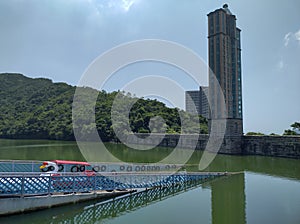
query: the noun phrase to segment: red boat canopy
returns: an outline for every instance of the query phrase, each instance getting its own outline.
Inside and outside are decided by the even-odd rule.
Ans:
[[[91,165],[87,162],[74,161],[62,160],[53,160],[51,161],[57,164],[69,164],[80,165],[89,166]]]

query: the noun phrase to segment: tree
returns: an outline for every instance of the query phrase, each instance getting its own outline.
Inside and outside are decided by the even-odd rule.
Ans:
[[[249,132],[245,135],[250,136],[261,136],[265,135],[265,134],[258,132]]]
[[[290,125],[292,129],[293,130],[289,129],[284,131],[283,135],[300,135],[300,123],[298,122],[293,123],[295,124]]]
[[[285,130],[283,134],[284,135],[296,135],[298,134],[294,131],[289,129],[287,130]]]
[[[291,125],[291,126],[295,132],[300,132],[300,123],[299,122],[295,122],[295,123]]]
[[[156,100],[146,99],[137,97],[128,93],[117,91],[109,93],[85,87],[80,87],[80,97],[73,102],[76,87],[63,83],[54,83],[50,80],[41,78],[36,79],[28,78],[20,74],[5,73],[0,75],[0,138],[46,139],[67,140],[74,140],[74,129],[84,139],[88,140],[90,134],[92,134],[95,126],[102,141],[118,141],[114,130],[117,130],[122,134],[135,133],[164,132],[181,134],[182,124],[181,118],[185,121],[186,127],[183,133],[197,133],[200,124],[201,133],[207,133],[207,120],[200,116],[192,116],[185,112],[177,108],[169,108],[163,103]],[[95,105],[93,101],[95,93],[98,97]],[[95,111],[95,119],[89,115]],[[115,115],[117,121],[113,122],[112,115]],[[77,110],[72,115],[72,108]],[[114,104],[114,110],[111,109]]]

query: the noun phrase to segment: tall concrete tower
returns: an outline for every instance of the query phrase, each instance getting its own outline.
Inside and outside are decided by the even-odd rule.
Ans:
[[[230,11],[227,4],[224,4],[222,8],[216,10],[208,14],[208,32],[209,66],[219,83],[224,95],[225,105],[223,105],[216,91],[216,82],[211,78],[213,74],[209,73],[209,97],[211,97],[211,119],[226,119],[227,123],[226,136],[241,136],[243,133],[242,96],[241,58],[240,29],[236,27],[236,17]]]

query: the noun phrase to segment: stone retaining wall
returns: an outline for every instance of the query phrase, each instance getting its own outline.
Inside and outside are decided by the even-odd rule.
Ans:
[[[226,136],[223,141],[219,153],[224,154],[233,154],[254,155],[273,156],[280,157],[295,158],[300,159],[300,136],[232,136]],[[161,143],[159,140],[162,134],[153,134],[154,136],[157,135],[157,138],[152,138],[152,140],[146,140],[148,135],[149,134],[135,134],[135,136],[139,138],[134,138],[134,134],[127,136],[127,143],[133,144],[137,144],[156,145],[173,148],[177,146],[183,148],[201,150],[205,150],[209,136],[207,135],[188,135],[166,134]]]
[[[138,133],[139,134],[131,135],[127,135],[127,143],[132,144],[143,145],[151,145],[156,146],[156,145],[164,147],[171,147],[173,148],[177,146],[181,148],[201,150],[205,150],[209,139],[209,135],[202,134],[200,135],[187,134],[183,135],[173,134],[166,134],[162,141],[160,141],[162,134],[152,134],[154,137],[150,139],[147,139],[148,134]],[[223,141],[219,153],[226,154],[242,154],[241,148],[242,142],[242,136],[227,136]],[[157,138],[154,136],[157,135]]]
[[[256,155],[273,156],[280,157],[295,158],[300,159],[300,135],[299,137],[295,136],[243,136],[243,154],[248,155]]]

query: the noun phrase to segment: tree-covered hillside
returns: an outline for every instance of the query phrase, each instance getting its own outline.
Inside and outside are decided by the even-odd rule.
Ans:
[[[51,80],[42,78],[34,79],[26,77],[20,74],[12,74],[5,73],[0,75],[0,138],[50,139],[69,140],[74,140],[72,121],[72,105],[74,93],[76,88],[64,83],[53,83]],[[129,132],[150,132],[149,125],[150,119],[156,116],[162,116],[166,123],[165,129],[169,133],[180,133],[181,129],[181,124],[179,112],[186,121],[198,119],[184,112],[177,109],[167,107],[162,103],[155,100],[143,99],[138,99],[133,97],[129,94],[121,94],[123,102],[137,100],[130,112],[129,117],[131,130],[123,130]],[[112,141],[116,140],[111,121],[111,108],[115,97],[119,92],[108,93],[101,90],[98,94],[98,99],[96,103],[95,112],[97,130],[103,141]],[[201,133],[207,133],[207,120],[201,117],[200,118]],[[184,131],[188,133],[194,133],[197,128],[192,124]],[[152,131],[160,132],[159,127],[153,127]]]
[[[46,139],[64,139],[68,140],[73,139],[73,136],[71,120],[71,105],[75,88],[63,83],[52,83],[52,81],[47,79],[34,79],[28,78],[20,74],[0,74],[0,137],[5,138],[32,138],[37,139],[41,138]]]

